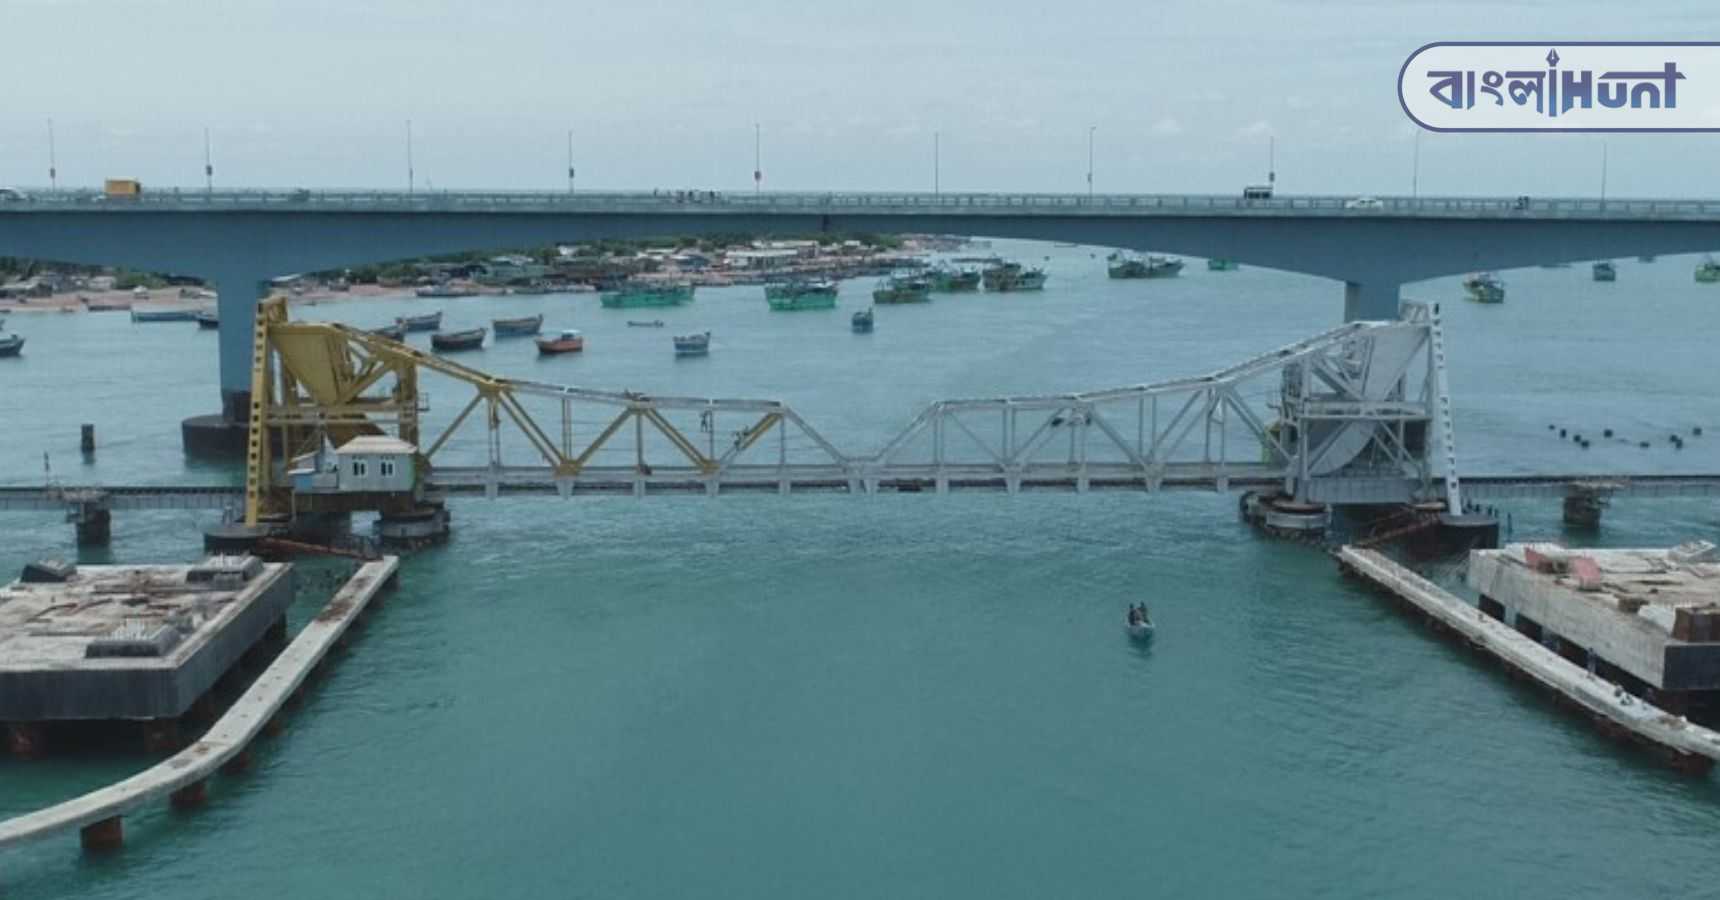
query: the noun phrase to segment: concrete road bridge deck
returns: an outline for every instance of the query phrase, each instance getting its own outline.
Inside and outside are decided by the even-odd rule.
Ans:
[[[1345,320],[1395,318],[1403,284],[1431,277],[1562,261],[1709,250],[1720,246],[1720,202],[1707,200],[1435,197],[1379,197],[1362,204],[1345,197],[1289,196],[1252,200],[1235,196],[1156,195],[876,193],[558,192],[218,191],[176,190],[118,199],[87,191],[32,192],[28,201],[0,203],[0,254],[202,276],[216,286],[220,299],[220,375],[223,415],[187,421],[187,448],[239,451],[244,438],[254,303],[271,277],[442,253],[614,238],[732,233],[779,235],[824,232],[935,232],[1060,241],[1233,259],[1242,263],[1332,278],[1345,284]]]

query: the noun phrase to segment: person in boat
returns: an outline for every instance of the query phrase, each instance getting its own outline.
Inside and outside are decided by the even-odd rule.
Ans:
[[[1144,624],[1143,613],[1142,608],[1134,604],[1131,604],[1128,615],[1128,624],[1131,626],[1138,626]]]

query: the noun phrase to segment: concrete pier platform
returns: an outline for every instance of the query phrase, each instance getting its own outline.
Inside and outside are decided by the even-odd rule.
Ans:
[[[1439,626],[1466,640],[1473,647],[1492,656],[1508,668],[1536,682],[1588,716],[1607,733],[1661,749],[1678,770],[1696,773],[1707,772],[1720,757],[1720,734],[1630,694],[1619,684],[1598,676],[1544,646],[1539,641],[1435,585],[1376,551],[1346,545],[1335,553],[1342,569],[1396,596]]]
[[[82,846],[89,851],[118,850],[124,839],[123,816],[148,803],[166,798],[176,809],[192,809],[208,802],[207,781],[218,772],[233,776],[250,768],[252,742],[261,733],[267,733],[305,681],[393,578],[398,569],[398,558],[392,556],[364,564],[208,732],[186,749],[139,774],[56,805],[0,822],[0,848],[78,830]]]
[[[293,597],[291,566],[248,557],[216,556],[194,565],[111,566],[63,566],[31,564],[20,579],[0,589],[0,720],[14,733],[62,720],[170,720],[184,713],[281,620]]]

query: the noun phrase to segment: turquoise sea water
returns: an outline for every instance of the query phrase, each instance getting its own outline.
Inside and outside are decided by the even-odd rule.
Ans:
[[[207,809],[186,816],[155,808],[128,820],[128,848],[113,858],[84,859],[68,837],[0,856],[4,897],[575,896],[605,897],[1484,896],[1602,897],[1701,894],[1716,883],[1720,798],[1715,779],[1686,780],[1621,747],[1346,583],[1316,550],[1264,539],[1237,521],[1229,494],[1087,494],[460,500],[451,543],[410,558],[398,593],[244,778],[216,780]],[[846,282],[837,311],[768,314],[759,288],[703,289],[689,308],[603,312],[593,296],[344,302],[296,311],[368,326],[439,305],[450,328],[545,309],[548,328],[582,327],[586,354],[539,361],[528,342],[507,342],[461,359],[480,368],[553,382],[698,395],[782,397],[844,448],[870,449],[937,397],[1100,387],[1205,371],[1329,327],[1341,317],[1341,289],[1329,282],[1254,269],[1150,282],[1109,282],[1100,251],[1001,242],[995,250],[1046,265],[1053,277],[1045,294],[942,296],[927,306],[879,308],[877,333],[855,337],[846,324],[871,282]],[[1466,304],[1455,278],[1411,288],[1445,309],[1460,459],[1473,472],[1720,472],[1719,288],[1693,284],[1690,258],[1621,262],[1618,283],[1593,284],[1586,268],[1509,272],[1506,305]],[[114,482],[237,479],[233,470],[183,459],[177,421],[214,407],[215,339],[189,325],[132,325],[122,315],[14,315],[7,326],[28,336],[24,358],[0,361],[0,483],[39,483],[46,450],[54,478]],[[1620,546],[1720,537],[1720,514],[1711,501],[1619,502],[1591,540]],[[101,784],[145,760],[0,761],[0,815],[20,812]],[[195,556],[197,514],[119,513],[111,548],[84,559],[142,561]],[[58,515],[5,515],[0,572],[38,556],[76,553]],[[1561,536],[1555,503],[1510,505],[1515,537]],[[1120,612],[1134,599],[1151,603],[1162,634],[1149,650],[1124,638]],[[674,361],[668,334],[712,329],[709,359]],[[1547,425],[1655,441],[1574,447]],[[88,465],[77,454],[77,425],[95,422],[101,449]],[[1673,451],[1664,435],[1701,425],[1709,435]],[[447,420],[459,403],[432,390],[432,419]],[[625,319],[665,318],[667,329],[627,329]]]

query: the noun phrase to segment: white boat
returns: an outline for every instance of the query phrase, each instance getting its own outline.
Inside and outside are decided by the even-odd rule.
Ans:
[[[1142,623],[1127,623],[1125,627],[1130,637],[1137,640],[1150,640],[1154,635],[1155,631],[1155,627],[1150,620]]]

